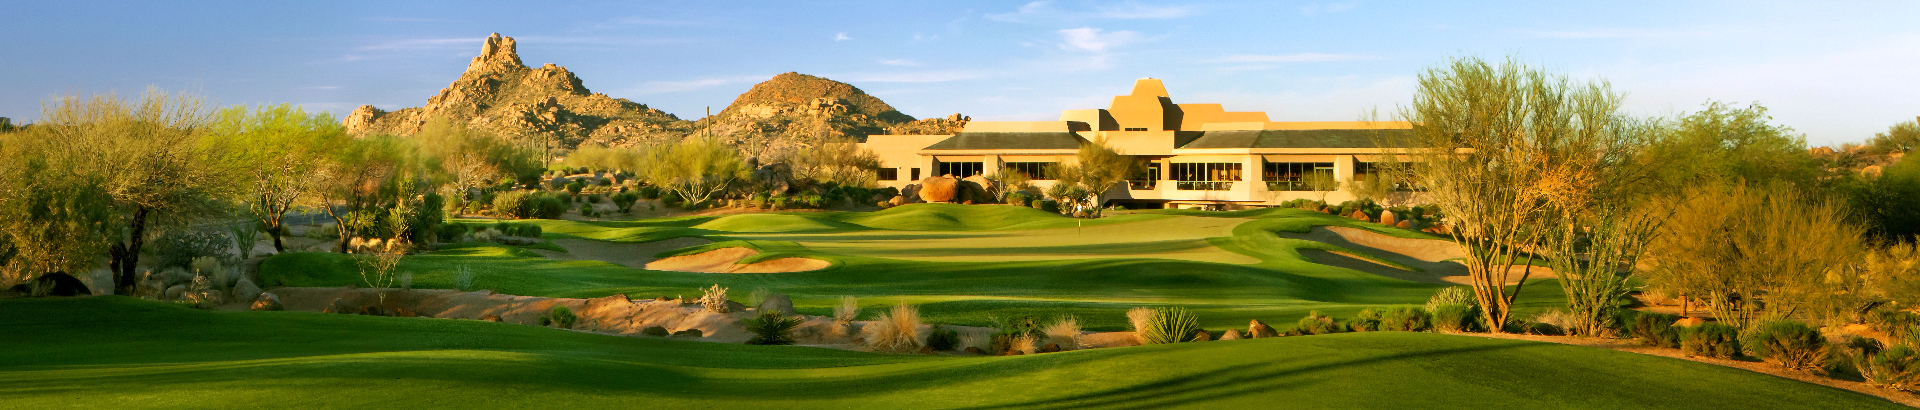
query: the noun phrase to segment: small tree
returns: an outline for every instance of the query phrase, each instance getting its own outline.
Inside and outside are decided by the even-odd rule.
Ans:
[[[1094,141],[1082,143],[1073,164],[1051,164],[1047,172],[1056,180],[1054,188],[1050,188],[1048,194],[1060,199],[1062,203],[1071,205],[1071,210],[1076,212],[1099,208],[1105,193],[1134,173],[1141,165],[1141,161],[1134,157],[1126,155],[1110,147],[1104,136]]]
[[[1320,172],[1316,170],[1305,175],[1302,181],[1307,188],[1314,192],[1318,201],[1322,203],[1326,203],[1326,196],[1338,189],[1342,185],[1341,181],[1335,179],[1331,172]],[[1360,199],[1357,194],[1355,199]]]
[[[691,137],[677,143],[653,148],[648,154],[643,171],[646,180],[652,184],[673,192],[686,201],[686,207],[691,208],[707,201],[734,181],[747,175],[746,165],[736,150],[717,139],[708,137]]]
[[[284,216],[298,204],[312,195],[315,188],[308,176],[317,170],[324,157],[323,153],[344,143],[347,137],[342,126],[330,114],[323,112],[310,114],[290,104],[270,106],[237,106],[220,111],[211,128],[215,143],[228,147],[226,160],[234,169],[238,169],[247,181],[237,201],[248,206],[248,218],[258,220],[258,224],[273,238],[276,252],[286,251],[281,236]]]

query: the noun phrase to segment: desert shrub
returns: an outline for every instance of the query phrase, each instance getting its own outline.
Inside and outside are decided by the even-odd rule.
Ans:
[[[531,201],[530,217],[540,219],[558,219],[565,211],[567,206],[566,202],[556,195],[539,195]]]
[[[1051,324],[1046,326],[1042,331],[1046,336],[1046,340],[1058,344],[1061,349],[1066,350],[1080,349],[1080,338],[1082,329],[1078,322],[1076,317],[1070,315],[1061,317]]]
[[[462,264],[456,268],[454,279],[454,285],[458,291],[468,291],[472,290],[474,283],[474,275],[469,265]]]
[[[194,258],[205,257],[214,257],[221,260],[234,260],[235,256],[232,251],[233,241],[223,232],[178,229],[168,231],[162,234],[154,241],[157,267],[176,267],[191,269]]]
[[[1889,309],[1878,309],[1865,314],[1862,321],[1874,329],[1884,332],[1895,340],[1909,338],[1909,331],[1920,325],[1920,314],[1906,311]]]
[[[637,192],[641,199],[654,200],[661,198],[661,191],[658,187],[652,186],[645,186],[639,188]]]
[[[1786,369],[1818,374],[1824,373],[1826,361],[1829,352],[1826,340],[1818,331],[1801,322],[1784,319],[1768,319],[1757,323],[1740,336],[1739,343],[1750,354]]]
[[[1432,324],[1435,330],[1443,332],[1473,332],[1479,328],[1480,316],[1477,309],[1473,305],[1449,303],[1434,306],[1429,310],[1432,315]]]
[[[1738,329],[1731,326],[1715,322],[1708,322],[1697,326],[1679,327],[1680,339],[1680,346],[1683,352],[1690,356],[1702,356],[1729,359],[1739,356],[1741,352],[1738,336]]]
[[[1152,318],[1148,322],[1144,333],[1139,335],[1143,342],[1149,344],[1158,344],[1175,343],[1192,341],[1193,337],[1200,331],[1197,321],[1197,316],[1187,309],[1175,307],[1156,308]]]
[[[528,223],[518,223],[514,224],[510,224],[510,235],[522,237],[535,238],[539,238],[543,235],[543,230],[540,225]]]
[[[220,259],[209,256],[198,257],[193,258],[190,264],[193,271],[199,274],[208,276],[215,287],[230,288],[239,277],[233,274],[234,272],[223,264]]]
[[[921,324],[917,310],[902,302],[889,311],[881,313],[872,324],[867,325],[862,329],[868,349],[876,351],[904,353],[916,351],[921,345],[919,338],[919,328]]]
[[[575,179],[564,186],[566,191],[573,195],[579,195],[586,185],[583,179]]]
[[[1017,192],[1006,195],[1006,202],[1007,204],[1019,206],[1027,206],[1030,199],[1027,195]]]
[[[550,311],[548,317],[555,326],[565,329],[571,329],[577,320],[577,316],[566,306],[554,306]]]
[[[446,223],[439,226],[435,231],[436,238],[439,242],[446,243],[451,243],[459,241],[469,230],[468,226],[464,224],[454,223]]]
[[[593,204],[589,202],[581,202],[577,210],[578,213],[583,216],[590,217],[595,216],[594,211]]]
[[[639,194],[632,192],[621,192],[616,194],[612,195],[612,201],[618,208],[619,212],[624,213],[630,212],[632,207],[639,198]]]
[[[1382,319],[1380,329],[1384,331],[1406,331],[1417,332],[1430,330],[1432,326],[1432,316],[1428,311],[1418,306],[1403,306],[1388,309]]]
[[[1642,312],[1635,316],[1631,333],[1645,345],[1658,347],[1679,348],[1679,337],[1678,330],[1671,325],[1678,320],[1678,316],[1650,312]]]
[[[715,284],[710,287],[703,290],[703,294],[699,300],[699,302],[705,310],[718,313],[730,313],[731,309],[727,304],[727,289],[717,284]]]
[[[1034,336],[1024,335],[1012,338],[1008,347],[1009,351],[1019,351],[1023,354],[1033,354],[1038,352],[1041,343],[1043,339]]]
[[[1322,314],[1316,310],[1310,312],[1298,322],[1297,327],[1303,334],[1308,334],[1315,335],[1336,333],[1342,330],[1338,323],[1333,317]]]
[[[1579,316],[1570,314],[1570,312],[1563,310],[1550,310],[1536,315],[1532,319],[1533,325],[1529,332],[1534,334],[1547,335],[1566,335],[1566,329],[1575,328]]]
[[[959,333],[955,330],[942,327],[935,327],[929,335],[927,339],[927,346],[937,351],[952,351],[963,347]]]
[[[531,217],[531,195],[528,191],[512,190],[497,194],[492,202],[493,211],[496,216],[506,218],[522,219]]]
[[[671,333],[669,330],[661,326],[654,326],[643,329],[642,334],[647,336],[658,337],[668,337]]]
[[[1896,345],[1891,348],[1871,353],[1856,355],[1856,357],[1866,357],[1866,360],[1855,360],[1856,365],[1867,382],[1880,387],[1894,390],[1910,392],[1920,392],[1920,353],[1908,346]],[[1872,342],[1876,348],[1878,344],[1871,339],[1855,336],[1856,340],[1863,339],[1867,342]]]
[[[699,338],[704,336],[703,331],[699,329],[685,329],[680,331],[675,332],[670,336],[677,337],[684,337]]]
[[[1020,317],[1003,321],[995,319],[993,321],[997,327],[997,331],[991,337],[990,347],[993,352],[998,353],[1004,352],[1014,349],[1015,344],[1020,340],[1024,339],[1030,341],[1044,340],[1046,336],[1045,331],[1032,317]]]
[[[796,342],[791,332],[803,322],[802,318],[785,316],[778,312],[762,312],[758,316],[742,321],[744,328],[755,335],[745,343],[752,345],[790,345]]]
[[[1355,317],[1349,319],[1346,323],[1349,330],[1355,332],[1365,332],[1381,330],[1382,316],[1380,312],[1371,308],[1366,308],[1357,313]]]

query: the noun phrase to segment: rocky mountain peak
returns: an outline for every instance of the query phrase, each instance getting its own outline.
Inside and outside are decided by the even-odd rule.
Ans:
[[[485,41],[480,55],[472,59],[467,69],[468,72],[481,71],[489,71],[523,69],[527,68],[517,54],[516,43],[512,37],[504,37],[497,33],[493,33]]]

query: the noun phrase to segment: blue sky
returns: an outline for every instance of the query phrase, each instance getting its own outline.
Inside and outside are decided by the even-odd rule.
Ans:
[[[934,2],[479,2],[53,2],[8,0],[0,9],[0,116],[27,122],[38,116],[41,101],[60,94],[116,91],[130,95],[150,86],[199,93],[221,104],[291,103],[342,114],[363,103],[389,109],[419,105],[458,76],[490,32],[515,37],[525,63],[568,66],[590,89],[696,119],[707,105],[718,111],[752,84],[791,70],[851,83],[918,118],[964,113],[978,120],[1052,120],[1064,109],[1099,108],[1141,76],[1163,78],[1177,102],[1222,102],[1230,110],[1265,110],[1276,120],[1354,120],[1372,108],[1389,115],[1411,98],[1416,74],[1453,56],[1514,57],[1581,79],[1605,79],[1627,96],[1627,110],[1639,116],[1671,115],[1695,109],[1708,100],[1766,104],[1778,122],[1804,132],[1815,146],[1861,140],[1920,112],[1920,2],[1491,2],[1464,4],[1433,2]]]

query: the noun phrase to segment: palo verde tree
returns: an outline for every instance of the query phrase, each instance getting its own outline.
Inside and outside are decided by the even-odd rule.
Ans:
[[[1663,226],[1649,254],[1656,268],[1648,272],[1648,282],[1683,292],[1690,299],[1702,299],[1720,322],[1743,328],[1762,315],[1790,316],[1799,313],[1827,314],[1838,308],[1821,306],[1835,294],[1841,271],[1864,257],[1864,230],[1845,220],[1847,213],[1839,202],[1805,194],[1798,188],[1775,186],[1763,189],[1741,184],[1711,184],[1688,189],[1685,196],[1667,204],[1676,212]]]
[[[1533,270],[1531,248],[1551,236],[1547,226],[1566,217],[1561,207],[1591,193],[1608,161],[1600,159],[1609,150],[1621,148],[1626,133],[1618,110],[1620,99],[1605,82],[1574,84],[1568,79],[1510,61],[1496,65],[1474,57],[1463,57],[1421,74],[1412,105],[1403,109],[1401,116],[1416,125],[1407,134],[1381,134],[1380,147],[1408,158],[1407,164],[1390,164],[1380,170],[1425,189],[1425,196],[1448,216],[1449,231],[1464,252],[1471,283],[1489,329],[1499,331],[1506,325],[1510,307]]]
[[[148,230],[157,227],[178,225],[204,217],[223,214],[225,210],[218,200],[232,188],[218,150],[225,147],[210,143],[205,137],[213,117],[199,98],[150,89],[137,100],[125,100],[111,94],[64,98],[47,107],[38,126],[73,155],[74,172],[97,180],[111,199],[122,226],[107,230],[111,240],[110,265],[117,273],[118,294],[129,295],[134,291],[135,269]]]
[[[110,244],[109,231],[118,231],[118,216],[99,176],[73,172],[81,161],[74,156],[82,153],[72,150],[45,127],[31,127],[24,130],[15,129],[0,133],[0,179],[0,286],[10,287],[46,274],[59,273],[77,274],[97,267],[97,260]]]
[[[1140,160],[1120,152],[1111,147],[1104,136],[1094,141],[1083,142],[1076,154],[1074,163],[1050,165],[1045,171],[1056,180],[1054,187],[1048,193],[1069,205],[1076,211],[1098,208],[1104,195],[1117,184],[1125,180],[1142,167]]]
[[[877,180],[877,171],[881,166],[879,157],[870,150],[859,147],[852,138],[828,138],[811,146],[794,150],[788,157],[795,178],[823,182],[832,182],[842,186],[871,187]]]
[[[327,153],[348,143],[344,128],[327,112],[310,113],[290,104],[252,106],[236,106],[221,110],[212,126],[212,141],[226,147],[227,160],[243,179],[237,202],[245,204],[247,211],[272,238],[276,252],[286,251],[281,236],[284,226],[284,216],[296,206],[313,195],[315,187],[310,176],[320,168]]]
[[[647,153],[642,175],[646,181],[676,194],[685,201],[686,206],[690,208],[705,202],[747,174],[746,164],[734,148],[716,138],[706,137],[689,137],[676,143],[654,147]]]
[[[388,136],[375,136],[351,141],[339,146],[324,159],[310,176],[309,183],[313,185],[310,205],[324,210],[327,215],[335,221],[340,240],[337,251],[347,253],[351,238],[362,237],[365,232],[378,227],[383,215],[383,203],[391,201],[396,193],[393,187],[404,180],[419,175],[411,168],[414,164],[407,146],[396,138]]]
[[[540,152],[504,137],[468,127],[465,123],[435,116],[420,131],[408,139],[418,148],[421,164],[436,182],[451,186],[454,195],[450,198],[455,206],[464,206],[469,191],[495,184],[504,176],[519,180],[537,178],[544,168],[541,164]]]

